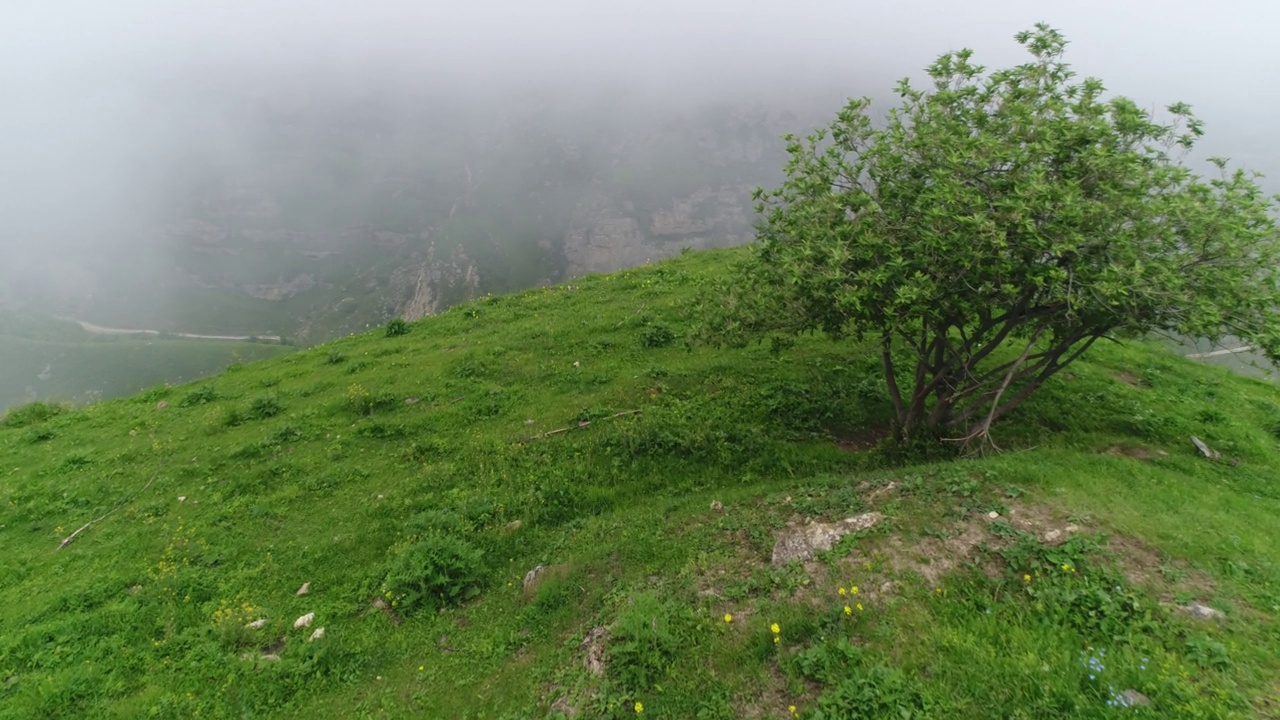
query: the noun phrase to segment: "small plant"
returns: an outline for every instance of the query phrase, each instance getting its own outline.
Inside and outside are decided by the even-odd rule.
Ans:
[[[641,331],[640,338],[640,343],[642,347],[649,348],[657,348],[666,347],[672,344],[676,338],[675,332],[663,323],[653,323],[648,325]]]
[[[662,601],[653,592],[644,592],[634,596],[619,613],[611,634],[607,671],[610,677],[622,687],[633,691],[648,688],[661,681],[669,671],[678,651],[685,643],[685,636],[692,624],[691,612],[684,606]]]
[[[384,583],[384,596],[404,612],[429,611],[460,604],[479,595],[483,555],[481,550],[462,538],[434,531],[404,548],[390,563]]]
[[[330,365],[337,365],[346,362],[347,358],[345,355],[335,350],[328,353],[325,360],[325,364]]]
[[[244,412],[237,408],[228,408],[222,415],[220,422],[224,427],[235,427],[244,423],[248,418]]]
[[[386,337],[396,337],[408,334],[410,327],[408,323],[403,318],[394,318],[385,325],[385,333]]]
[[[252,402],[248,412],[248,416],[254,419],[265,419],[278,415],[283,409],[278,399],[275,395],[266,395],[255,398]]]
[[[231,602],[223,600],[212,616],[214,631],[223,647],[230,651],[240,650],[251,645],[253,641],[252,630],[246,626],[258,619],[261,610],[246,600]]]
[[[353,383],[348,389],[345,399],[345,403],[348,409],[362,416],[370,416],[377,410],[390,408],[396,404],[395,397],[385,393],[373,394],[360,383]]]
[[[191,407],[208,404],[214,402],[220,398],[213,385],[205,385],[187,394],[178,404],[182,407]]]

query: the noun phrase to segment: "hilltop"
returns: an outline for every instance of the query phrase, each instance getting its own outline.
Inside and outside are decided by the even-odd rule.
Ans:
[[[1157,343],[1100,343],[997,426],[1002,453],[962,459],[894,457],[878,448],[890,416],[878,359],[854,342],[803,336],[792,346],[719,349],[690,345],[698,288],[722,277],[741,250],[692,252],[658,264],[507,296],[478,298],[430,318],[231,368],[216,377],[71,410],[30,404],[0,422],[0,717],[597,718],[1280,717],[1280,488],[1280,392],[1273,383],[1186,360]],[[823,534],[835,544],[789,563],[781,552]],[[1212,461],[1194,449],[1191,434],[1221,455]]]

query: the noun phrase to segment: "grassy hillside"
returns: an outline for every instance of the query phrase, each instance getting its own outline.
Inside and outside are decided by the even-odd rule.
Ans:
[[[688,350],[689,302],[701,282],[725,271],[733,252],[691,253],[660,265],[458,306],[395,337],[381,331],[240,367],[212,379],[65,412],[31,405],[0,424],[0,718],[96,717],[523,718],[533,717],[808,718],[1276,717],[1280,710],[1280,487],[1280,393],[1273,384],[1187,361],[1156,345],[1099,346],[999,428],[1000,456],[916,465],[891,465],[874,449],[888,410],[876,360],[856,345],[806,336],[790,349]],[[874,511],[879,522],[803,562],[771,564],[778,535]],[[1178,608],[1196,601],[1224,614],[1201,620]],[[1223,454],[1217,462],[1197,455],[1190,433]]]
[[[87,333],[72,322],[10,312],[0,314],[0,410],[33,399],[83,402],[96,399],[129,395],[156,384],[188,381],[218,372],[233,363],[248,362],[277,356],[293,349],[283,346],[259,343],[136,336],[104,337]]]

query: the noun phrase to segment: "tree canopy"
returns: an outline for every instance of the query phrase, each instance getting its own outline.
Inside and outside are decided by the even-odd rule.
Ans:
[[[1042,24],[1015,37],[1032,56],[1024,65],[988,72],[967,49],[941,55],[927,70],[932,86],[920,90],[904,79],[896,88],[901,104],[873,123],[870,99],[851,100],[830,125],[803,139],[788,136],[787,178],[778,189],[756,192],[760,220],[754,254],[739,282],[720,297],[716,337],[743,340],[765,330],[811,331],[875,340],[901,437],[927,432],[966,444],[990,440],[989,427],[1099,340],[1162,332],[1217,341],[1232,336],[1260,347],[1272,360],[1280,354],[1280,239],[1274,219],[1277,198],[1266,196],[1252,175],[1214,158],[1207,180],[1183,164],[1204,128],[1186,103],[1171,104],[1164,122],[1126,97],[1109,96],[1099,79],[1077,79],[1063,58],[1067,42],[1059,32]]]

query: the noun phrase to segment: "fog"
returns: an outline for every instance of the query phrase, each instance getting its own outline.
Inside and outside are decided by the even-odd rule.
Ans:
[[[489,245],[458,242],[499,289],[563,278],[564,268],[539,266],[525,275],[504,275],[501,263],[533,263],[503,239],[522,234],[545,250],[583,221],[583,196],[610,182],[621,183],[616,200],[649,213],[704,186],[737,188],[777,177],[776,148],[756,152],[757,135],[801,131],[830,117],[848,96],[887,98],[895,78],[914,76],[941,51],[972,46],[983,65],[1000,66],[1023,59],[1011,35],[1042,20],[1066,32],[1075,69],[1154,109],[1179,100],[1191,103],[1208,127],[1201,154],[1227,155],[1239,164],[1280,178],[1280,158],[1270,137],[1280,96],[1271,91],[1280,53],[1270,34],[1280,22],[1280,6],[1267,2],[973,0],[969,2],[817,0],[782,2],[695,0],[492,2],[272,0],[63,2],[7,4],[0,12],[0,303],[49,304],[51,310],[138,322],[164,321],[137,308],[166,304],[173,293],[133,297],[148,286],[237,287],[236,273],[253,274],[257,260],[213,272],[180,258],[183,243],[210,245],[243,230],[312,233],[298,242],[313,248],[351,250],[334,233],[359,225],[433,240],[483,233]],[[504,221],[482,231],[444,225],[468,214],[474,223],[524,213],[538,220],[528,229]],[[552,181],[546,178],[553,145],[570,158]],[[731,126],[742,134],[733,150],[715,137]],[[681,161],[718,168],[695,179]],[[201,222],[198,240],[173,228]],[[372,272],[375,257],[343,272]],[[268,280],[289,280],[293,271],[274,270]],[[108,317],[104,307],[131,308]]]

